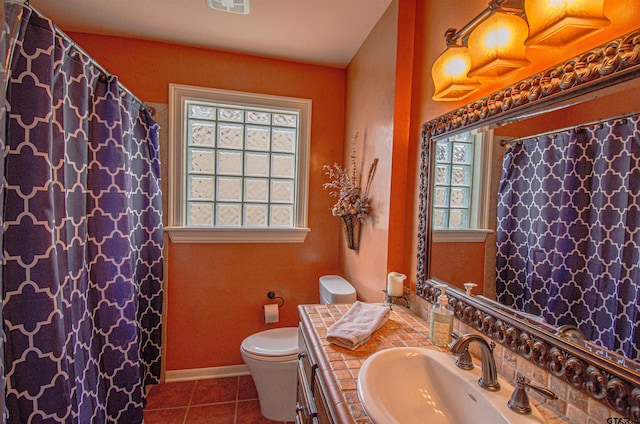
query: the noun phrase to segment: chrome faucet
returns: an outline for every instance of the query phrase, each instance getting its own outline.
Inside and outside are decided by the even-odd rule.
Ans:
[[[481,336],[474,334],[466,334],[461,336],[450,346],[450,350],[453,354],[460,355],[464,353],[472,342],[477,342],[481,351],[482,371],[482,375],[478,382],[479,385],[485,389],[491,391],[498,391],[500,388],[497,375],[497,369],[494,356],[493,355],[493,342],[491,345]]]

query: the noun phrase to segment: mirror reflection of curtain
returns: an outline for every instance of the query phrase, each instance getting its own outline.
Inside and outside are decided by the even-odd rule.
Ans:
[[[0,151],[4,158],[5,146],[6,112],[6,100],[7,62],[6,58],[9,51],[9,29],[6,6],[4,0],[0,4],[0,22],[2,26],[0,33],[0,57],[3,61],[2,77],[0,83]],[[4,348],[5,343],[4,336],[4,332],[0,332],[0,422],[6,423],[5,391]],[[0,213],[0,247],[3,246],[3,222],[2,213]],[[4,186],[0,183],[0,205],[4,205]],[[0,175],[4,175],[4,161],[0,159]],[[0,248],[0,264],[4,263],[4,258],[2,248]],[[2,272],[0,272],[0,294],[3,289],[2,276]],[[0,321],[2,321],[2,302],[0,302]]]
[[[0,216],[4,223],[3,308],[6,397],[10,423],[42,422],[91,423],[117,422],[141,423],[146,384],[160,380],[160,333],[163,273],[161,204],[158,126],[147,111],[128,94],[123,94],[116,78],[103,76],[92,60],[55,32],[54,24],[25,6],[12,59],[6,96],[8,105],[4,170],[5,200]]]
[[[512,144],[505,153],[498,197],[497,247],[497,293],[499,302],[522,311],[542,316],[548,323],[558,326],[568,324],[578,326],[588,339],[630,358],[638,359],[640,351],[640,332],[636,329],[640,316],[640,171],[640,116],[635,116]]]

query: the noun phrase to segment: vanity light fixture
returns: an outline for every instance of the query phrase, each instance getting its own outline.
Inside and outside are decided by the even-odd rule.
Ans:
[[[469,53],[469,49],[465,46],[457,45],[451,37],[456,33],[456,29],[449,29],[445,34],[447,48],[438,58],[434,63],[432,67],[432,76],[435,88],[435,92],[433,96],[433,100],[438,101],[453,101],[462,99],[466,97],[479,89],[481,85],[478,80],[467,76],[469,70],[471,66],[471,61]]]
[[[563,47],[588,34],[609,25],[610,21],[604,16],[603,9],[604,0],[490,0],[488,6],[478,15],[460,30],[448,30],[446,34],[447,48],[433,64],[432,73],[435,88],[434,101],[461,100],[479,89],[481,80],[500,78],[512,71],[523,68],[530,63],[526,56],[526,47]]]
[[[477,77],[490,78],[497,78],[513,70],[530,64],[524,54],[525,50],[524,41],[528,33],[528,27],[522,17],[524,13],[523,0],[490,0],[488,7],[458,31],[451,29],[446,32],[447,48],[433,64],[432,73],[435,88],[434,101],[461,100],[479,89],[481,84]],[[453,73],[454,68],[457,72]]]
[[[603,6],[604,0],[524,0],[524,6],[529,26],[529,36],[525,44],[531,47],[559,47],[564,46],[596,30],[606,27],[610,22],[603,13]]]
[[[480,23],[471,32],[468,39],[468,46],[471,57],[471,67],[467,76],[493,79],[498,78],[516,69],[524,67],[530,63],[525,54],[526,47],[524,43],[528,35],[528,26],[523,18],[514,14],[497,11]]]

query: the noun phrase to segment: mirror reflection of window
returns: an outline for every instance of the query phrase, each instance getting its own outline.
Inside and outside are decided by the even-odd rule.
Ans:
[[[479,130],[472,130],[435,141],[435,156],[433,185],[433,208],[432,223],[434,230],[465,230],[483,228],[483,209],[481,192],[483,185],[483,162],[486,158],[482,148],[482,139],[487,135]]]

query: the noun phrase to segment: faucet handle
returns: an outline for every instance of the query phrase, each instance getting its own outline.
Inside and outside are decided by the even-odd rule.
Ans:
[[[469,350],[468,345],[459,356],[456,362],[456,367],[466,370],[473,370],[474,366]],[[450,333],[452,339],[454,342],[458,340],[460,336],[454,332]]]
[[[458,355],[458,359],[456,362],[456,366],[461,369],[466,370],[473,370],[473,359],[471,359],[471,355],[469,352],[469,346],[466,346],[460,355]],[[454,342],[460,338],[459,334],[452,332],[451,334],[451,338]]]
[[[508,403],[508,407],[515,412],[522,414],[529,414],[531,411],[528,395],[526,392],[527,387],[532,389],[549,399],[554,400],[558,398],[554,392],[546,388],[530,384],[530,380],[518,372],[515,382],[516,387]]]
[[[475,367],[474,366],[471,355],[470,354],[468,346],[464,349],[464,351],[459,356],[457,361],[456,362],[456,366],[459,368],[466,370],[471,370]]]

